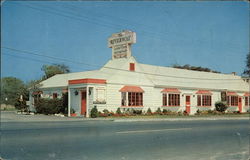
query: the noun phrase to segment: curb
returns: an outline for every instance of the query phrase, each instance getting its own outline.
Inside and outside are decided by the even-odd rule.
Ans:
[[[232,118],[228,117],[223,117],[219,118],[162,118],[154,119],[156,118],[152,119],[114,119],[114,122],[148,122],[146,121],[150,122],[151,120],[151,122],[166,121],[202,121],[200,120],[204,121],[208,121],[221,120],[249,120],[250,118],[250,117],[230,117]]]

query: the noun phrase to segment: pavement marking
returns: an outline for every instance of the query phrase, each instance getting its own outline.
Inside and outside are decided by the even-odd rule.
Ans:
[[[150,130],[137,130],[125,131],[115,132],[118,134],[135,133],[140,133],[155,132],[167,131],[171,131],[186,130],[190,130],[193,128],[176,128],[172,129],[168,128],[169,129],[164,129]]]

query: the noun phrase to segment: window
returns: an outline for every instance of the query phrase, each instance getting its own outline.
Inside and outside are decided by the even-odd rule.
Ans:
[[[212,102],[212,98],[211,97],[213,96],[209,95],[197,95],[197,106],[211,106]]]
[[[197,106],[202,106],[201,103],[202,95],[198,95],[197,98]]]
[[[105,89],[103,88],[96,88],[96,101],[101,102],[105,102],[106,97],[105,99],[106,96],[105,93]]]
[[[170,93],[172,94],[168,93],[163,93],[163,106],[180,106],[180,94],[174,94]]]
[[[245,96],[245,106],[249,106],[250,96]]]
[[[58,95],[57,93],[53,93],[53,99],[55,99],[59,96]]]
[[[121,105],[124,106],[143,106],[143,93],[139,92],[122,92],[121,95],[122,96],[121,99]],[[127,104],[127,100],[128,98],[128,102]]]
[[[227,96],[227,104],[230,106],[238,106],[238,96]]]
[[[127,104],[127,96],[126,92],[122,92],[121,95],[121,100],[122,98],[121,103],[122,106],[126,106]]]
[[[167,94],[164,93],[163,96],[163,106],[167,106]]]

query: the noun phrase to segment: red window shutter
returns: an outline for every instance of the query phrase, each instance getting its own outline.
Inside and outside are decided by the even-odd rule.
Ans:
[[[131,71],[135,71],[135,64],[134,63],[130,63],[130,67],[129,70]]]

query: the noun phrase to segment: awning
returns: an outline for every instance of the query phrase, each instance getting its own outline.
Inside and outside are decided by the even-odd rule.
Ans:
[[[232,92],[228,91],[227,94],[227,96],[237,96],[239,95],[235,92]]]
[[[35,91],[31,94],[34,95],[38,95],[44,93],[41,91]]]
[[[141,87],[135,86],[125,86],[118,91],[123,92],[144,92],[144,91]]]
[[[244,96],[250,96],[250,93],[249,92],[245,92]]]
[[[212,95],[212,93],[208,90],[199,90],[195,93],[198,94],[205,94]]]
[[[176,88],[166,88],[161,91],[161,92],[174,93],[182,93]]]

